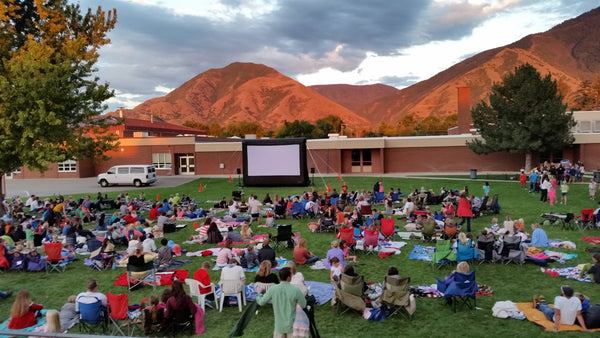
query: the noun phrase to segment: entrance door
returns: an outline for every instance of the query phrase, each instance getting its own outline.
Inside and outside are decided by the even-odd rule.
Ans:
[[[194,175],[195,173],[195,159],[193,154],[183,154],[179,155],[179,173],[182,175]]]

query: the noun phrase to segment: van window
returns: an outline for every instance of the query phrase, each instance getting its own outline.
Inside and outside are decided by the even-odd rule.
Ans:
[[[148,166],[148,173],[154,173],[156,171],[154,166],[150,166],[149,168]]]
[[[117,169],[117,173],[120,174],[128,174],[129,172],[129,168],[127,167],[121,167]]]
[[[111,167],[107,172],[107,174],[114,174],[116,173],[116,169],[115,167]]]
[[[131,167],[130,169],[130,173],[133,174],[144,174],[144,168],[142,167]]]

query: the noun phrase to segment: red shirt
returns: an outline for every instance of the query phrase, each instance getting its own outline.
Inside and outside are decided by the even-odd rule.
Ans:
[[[306,248],[300,247],[299,246],[295,248],[293,253],[295,262],[298,264],[302,265],[306,263],[308,257],[309,258],[310,256],[308,251]]]
[[[130,214],[129,214],[124,217],[123,218],[124,221],[128,224],[135,223],[137,221],[137,217],[135,217]]]
[[[149,213],[149,217],[147,218],[152,219],[157,219],[159,214],[158,211],[158,207],[152,209],[150,209]]]
[[[207,271],[202,268],[197,270],[194,274],[193,279],[198,281],[204,285],[210,285],[211,283],[211,279]],[[202,288],[200,285],[199,290],[201,294],[205,294],[210,293],[211,289],[210,287]]]
[[[24,315],[20,317],[11,318],[10,323],[9,321],[8,329],[17,330],[29,327],[37,324],[37,320],[35,316],[35,311],[43,309],[43,305],[33,304],[30,307],[28,312]]]

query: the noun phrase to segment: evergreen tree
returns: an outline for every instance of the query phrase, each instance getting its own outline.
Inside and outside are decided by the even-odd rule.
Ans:
[[[474,126],[482,137],[466,143],[475,153],[482,154],[501,151],[526,154],[525,169],[531,168],[531,155],[535,152],[550,152],[562,150],[566,146],[570,145],[575,141],[570,129],[575,125],[572,113],[566,111],[567,106],[563,102],[563,98],[557,91],[557,83],[551,79],[549,74],[542,78],[535,68],[529,63],[516,68],[514,73],[510,73],[505,76],[502,83],[495,83],[489,96],[489,104],[483,101],[473,108],[471,113]]]
[[[0,10],[0,175],[24,167],[42,172],[48,169],[48,164],[73,159],[105,157],[104,152],[116,148],[115,136],[108,134],[106,122],[98,116],[108,107],[103,103],[114,95],[107,84],[98,84],[99,79],[93,76],[99,48],[110,42],[106,35],[116,24],[116,10],[105,12],[100,7],[94,12],[90,9],[83,15],[79,6],[70,4],[65,0],[3,0]]]

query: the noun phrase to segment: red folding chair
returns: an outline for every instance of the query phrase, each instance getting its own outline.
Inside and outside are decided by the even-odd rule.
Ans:
[[[393,218],[392,218],[387,219],[383,218],[380,220],[381,224],[381,232],[384,237],[389,240],[393,239],[393,235],[395,234],[395,227],[394,222],[395,222]]]
[[[360,208],[360,214],[364,216],[373,214],[372,213],[372,209],[371,205],[361,205]]]
[[[109,293],[106,293],[108,303],[109,311],[109,320],[112,325],[111,335],[132,336],[134,330],[134,326],[132,321],[130,321],[128,314],[128,294],[123,294],[117,295]],[[126,334],[121,328],[126,328],[128,332]]]
[[[375,230],[365,229],[364,232],[364,243],[363,245],[365,253],[370,254],[374,253],[378,251],[379,251],[379,231]]]
[[[64,259],[61,254],[62,250],[62,243],[44,243],[44,252],[47,257],[45,258],[46,264],[46,272],[48,273],[52,271],[64,272],[67,266],[63,263]]]
[[[354,239],[354,228],[340,228],[339,231],[339,236],[340,240],[345,240],[349,247],[352,247],[356,242]]]
[[[593,227],[593,215],[594,209],[583,209],[581,210],[581,214],[580,216],[576,216],[577,220],[577,224],[578,223],[581,230],[591,230]]]

